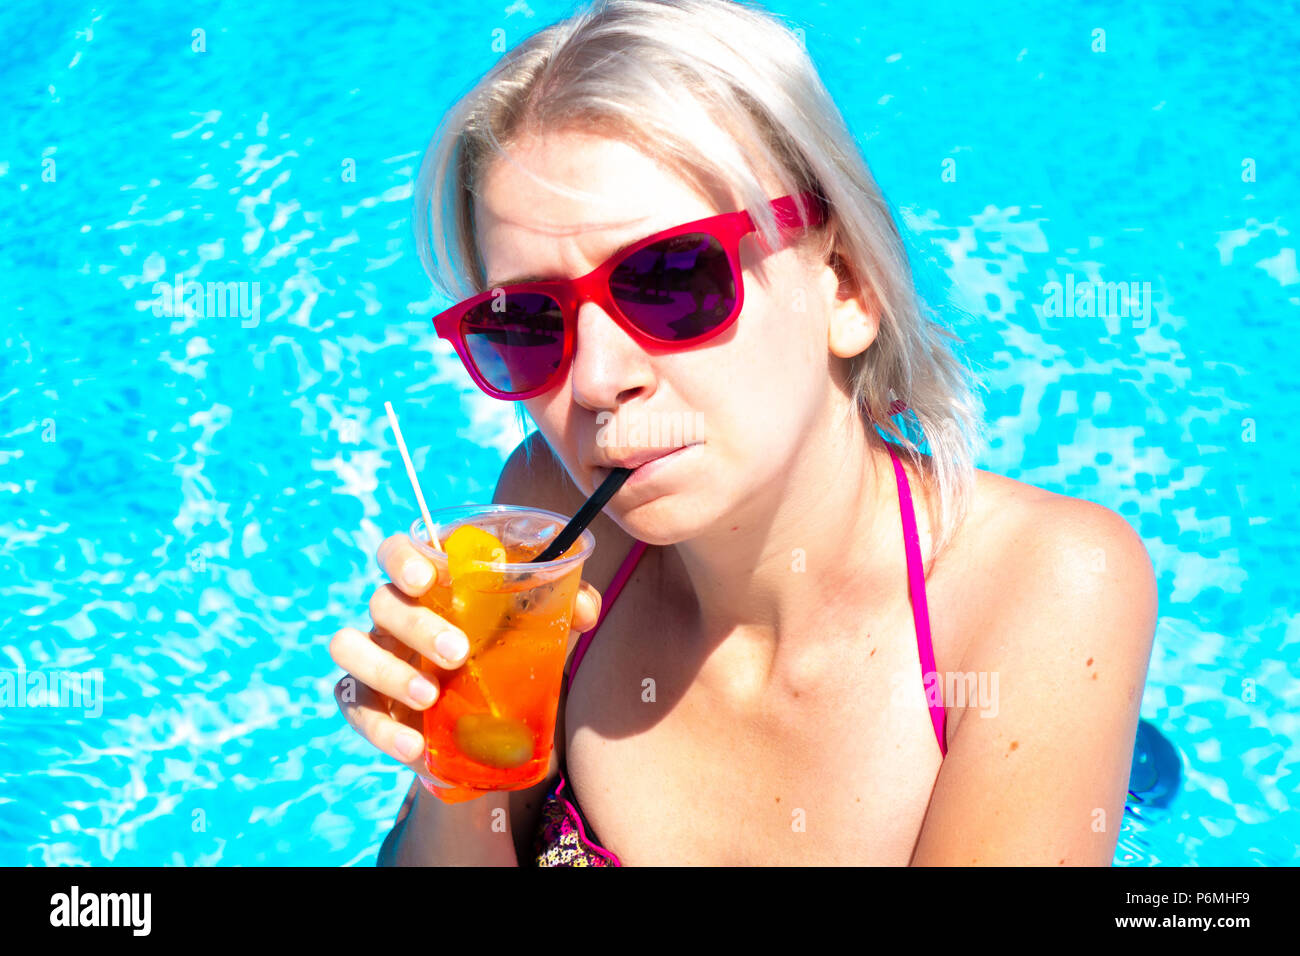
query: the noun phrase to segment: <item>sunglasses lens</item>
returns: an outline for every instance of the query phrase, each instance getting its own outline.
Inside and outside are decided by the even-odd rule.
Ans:
[[[461,332],[468,352],[479,373],[494,388],[505,393],[520,393],[541,386],[559,366],[564,353],[564,326],[560,305],[547,295],[536,293],[518,293],[494,297],[466,313],[461,322]]]
[[[726,252],[717,238],[705,232],[672,237],[633,252],[618,265],[610,279],[611,293],[625,316],[648,335],[665,341],[678,342],[687,341],[711,332],[730,317],[736,303],[736,281]]]

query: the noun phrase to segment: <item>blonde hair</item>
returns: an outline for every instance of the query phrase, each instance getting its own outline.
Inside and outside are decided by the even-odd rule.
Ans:
[[[949,342],[961,341],[935,321],[916,290],[901,233],[849,129],[797,35],[767,10],[729,0],[596,0],[566,19],[530,35],[508,52],[444,117],[423,159],[415,191],[415,236],[421,261],[436,286],[454,302],[485,290],[486,277],[474,230],[473,197],[489,164],[515,143],[545,132],[580,130],[624,140],[676,172],[705,194],[722,182],[733,188],[767,242],[776,245],[778,233],[761,177],[766,171],[780,182],[783,195],[811,189],[828,201],[829,221],[811,235],[819,255],[879,308],[880,328],[874,344],[852,360],[851,387],[865,428],[877,427],[910,458],[939,501],[933,553],[942,551],[967,513],[974,480],[974,446],[982,437],[982,408]],[[907,403],[906,412],[891,415],[894,399]]]

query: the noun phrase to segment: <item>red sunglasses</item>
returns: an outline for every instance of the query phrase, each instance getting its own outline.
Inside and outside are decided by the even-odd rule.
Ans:
[[[739,258],[739,240],[757,228],[748,211],[736,211],[698,220],[655,233],[623,249],[581,278],[522,283],[485,291],[437,315],[433,320],[438,336],[450,341],[478,387],[490,396],[505,400],[521,400],[546,392],[563,380],[575,348],[577,311],[582,302],[594,301],[643,347],[675,350],[696,346],[722,333],[734,322],[743,305],[742,271]],[[825,222],[826,206],[814,192],[774,199],[771,204],[783,239]]]

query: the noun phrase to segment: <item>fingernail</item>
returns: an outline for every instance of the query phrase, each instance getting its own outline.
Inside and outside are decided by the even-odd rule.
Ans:
[[[403,582],[410,588],[419,589],[427,587],[432,579],[432,569],[429,563],[418,558],[411,558],[403,566],[401,572]]]
[[[437,695],[437,691],[433,684],[421,676],[416,676],[409,681],[408,688],[408,693],[411,699],[421,706],[426,706],[432,703]]]
[[[449,660],[457,660],[467,655],[468,651],[468,641],[464,634],[455,630],[442,630],[435,639],[435,648],[441,656]]]
[[[396,736],[395,746],[399,753],[404,759],[411,760],[415,759],[423,749],[424,741],[420,734],[408,727],[399,731]]]

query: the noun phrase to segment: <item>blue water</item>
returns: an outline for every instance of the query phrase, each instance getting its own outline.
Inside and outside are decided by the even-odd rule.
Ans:
[[[521,2],[487,8],[458,3],[195,4],[14,4],[0,8],[6,110],[0,111],[0,208],[4,361],[0,397],[0,667],[14,673],[102,672],[102,708],[0,707],[0,864],[372,864],[410,774],[366,745],[337,714],[327,642],[339,625],[366,625],[378,541],[410,523],[409,492],[386,433],[383,400],[396,404],[432,506],[488,499],[504,457],[522,437],[510,405],[480,397],[428,324],[440,306],[415,260],[410,225],[412,175],[443,109],[494,61],[493,30],[512,42],[562,14],[566,4]],[[1172,740],[1185,761],[1185,786],[1170,808],[1125,815],[1117,865],[1295,864],[1300,629],[1294,500],[1300,463],[1288,440],[1300,410],[1288,363],[1300,302],[1296,112],[1285,68],[1300,58],[1300,25],[1280,7],[1029,4],[775,3],[795,20],[908,231],[923,285],[942,303],[986,384],[991,444],[978,466],[1118,510],[1144,538],[1159,575],[1161,618],[1141,713]],[[1151,319],[1045,316],[1045,284],[1072,280],[1151,283]],[[156,282],[259,282],[262,312],[251,319],[155,314]]]

